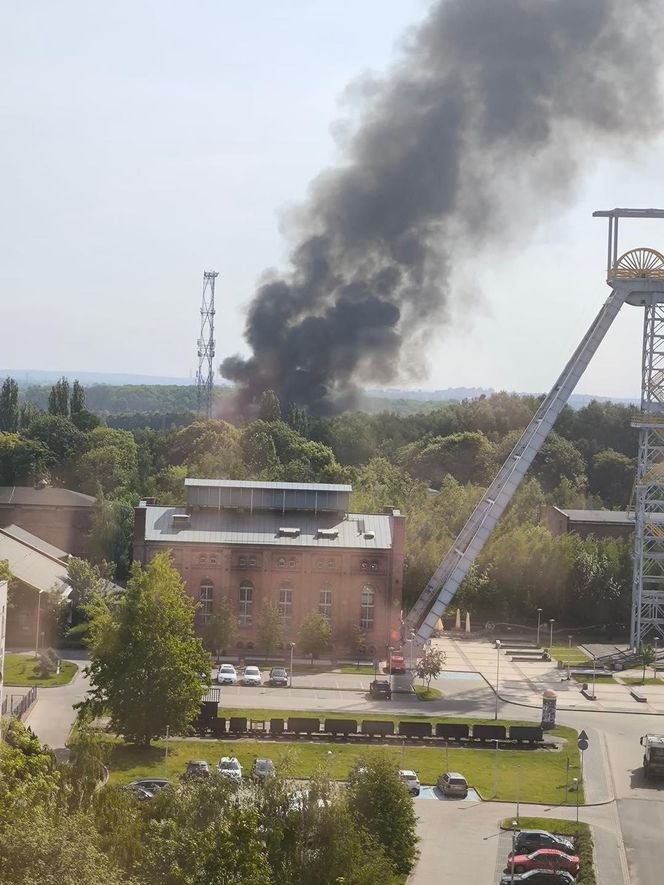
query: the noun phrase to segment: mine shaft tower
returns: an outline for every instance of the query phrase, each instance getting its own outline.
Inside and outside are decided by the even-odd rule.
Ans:
[[[607,280],[611,293],[548,395],[542,402],[536,413],[406,618],[406,627],[415,632],[416,640],[422,644],[431,637],[439,619],[446,611],[460,585],[514,494],[584,371],[624,303],[644,308],[641,414],[633,426],[639,430],[639,450],[634,499],[635,536],[630,643],[634,650],[653,637],[664,637],[664,254],[648,248],[632,249],[619,257],[618,238],[619,219],[663,219],[664,209],[614,209],[594,212],[594,217],[608,218]]]
[[[214,367],[215,347],[214,328],[215,306],[215,283],[219,272],[213,271],[205,271],[203,275],[204,280],[200,313],[201,317],[200,333],[197,343],[199,364],[196,378],[197,390],[197,407],[198,415],[210,419],[212,415],[214,384]]]

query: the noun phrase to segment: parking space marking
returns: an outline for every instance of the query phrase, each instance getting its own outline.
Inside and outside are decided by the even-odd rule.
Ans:
[[[419,796],[413,797],[416,799],[434,799],[440,801],[446,801],[458,803],[471,802],[469,801],[477,802],[481,801],[479,796],[475,790],[469,789],[467,797],[463,799],[445,796],[437,787],[422,787]]]

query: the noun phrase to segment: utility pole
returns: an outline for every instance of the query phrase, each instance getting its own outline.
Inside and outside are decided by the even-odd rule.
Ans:
[[[196,378],[197,388],[197,407],[198,415],[209,420],[212,416],[214,381],[214,366],[215,348],[214,327],[215,305],[215,282],[218,275],[217,271],[205,271],[203,275],[204,281],[200,313],[201,317],[200,335],[197,342],[199,364]]]

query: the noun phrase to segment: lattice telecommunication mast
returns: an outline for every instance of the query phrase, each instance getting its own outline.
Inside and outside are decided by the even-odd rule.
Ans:
[[[199,364],[196,378],[197,384],[197,408],[199,416],[210,419],[212,415],[214,384],[214,366],[215,348],[214,327],[215,305],[215,283],[219,272],[213,271],[205,271],[202,298],[200,335],[197,342]]]

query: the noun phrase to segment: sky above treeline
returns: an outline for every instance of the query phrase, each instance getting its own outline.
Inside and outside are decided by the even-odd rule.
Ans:
[[[203,269],[217,269],[217,358],[248,351],[242,337],[247,305],[264,270],[285,266],[290,244],[286,230],[290,210],[305,198],[310,181],[338,160],[354,84],[370,73],[382,75],[399,56],[404,34],[423,19],[431,4],[422,0],[249,0],[240,4],[212,0],[94,3],[81,0],[3,4],[0,14],[0,54],[2,65],[0,162],[5,173],[0,214],[0,296],[2,300],[2,361],[3,367],[193,377],[197,366],[196,348]],[[566,203],[531,207],[533,227],[520,241],[472,256],[471,242],[451,294],[449,320],[429,336],[423,373],[402,385],[432,389],[462,386],[527,391],[548,390],[608,293],[605,282],[605,221],[591,218],[592,210],[617,206],[664,207],[663,140],[640,143],[640,108],[634,117],[633,143],[621,153],[599,150]],[[638,395],[642,313],[638,308],[624,308],[577,390],[626,398]],[[640,244],[664,249],[664,222],[624,223],[621,251]],[[510,169],[495,170],[509,181]]]

